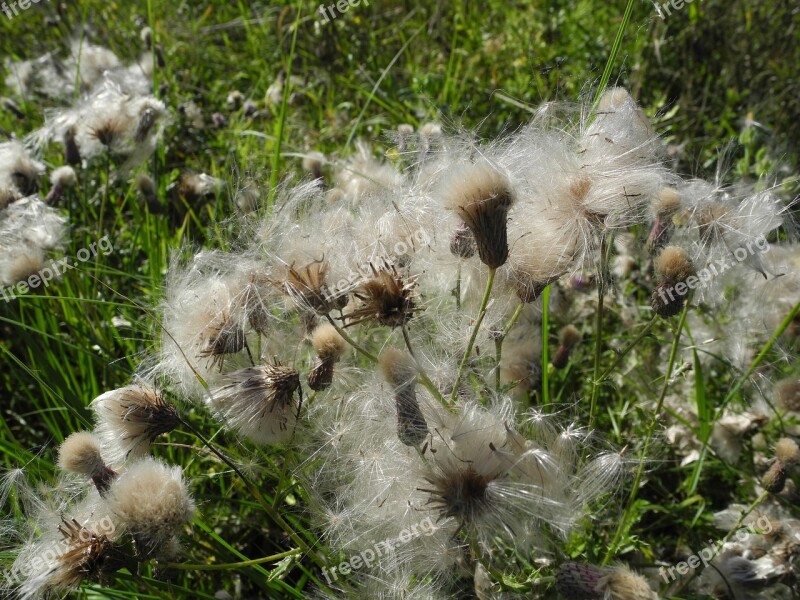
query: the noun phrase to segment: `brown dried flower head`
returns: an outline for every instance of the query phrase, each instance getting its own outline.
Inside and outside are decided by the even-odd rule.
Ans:
[[[480,259],[484,264],[493,269],[502,266],[508,258],[507,227],[507,216],[514,199],[510,183],[505,175],[487,161],[483,160],[456,170],[444,182],[442,194],[445,206],[456,213],[473,234]]]
[[[67,546],[67,551],[58,556],[58,566],[54,571],[46,587],[56,590],[64,590],[76,588],[83,582],[87,580],[98,581],[102,579],[103,574],[115,570],[118,566],[113,556],[114,544],[104,535],[97,535],[74,519],[68,521],[62,518],[62,524],[58,526],[58,530],[62,535]]]
[[[317,327],[312,334],[312,344],[317,354],[313,367],[308,376],[308,384],[311,389],[317,391],[328,388],[332,383],[335,364],[347,350],[348,344],[332,325],[326,323]]]
[[[371,320],[383,325],[393,327],[401,326],[408,322],[416,311],[420,310],[415,305],[415,293],[416,283],[415,279],[404,279],[398,272],[394,266],[385,262],[380,268],[370,265],[373,274],[362,282],[354,293],[355,297],[361,301],[362,305],[346,315],[347,327]]]
[[[135,384],[107,392],[96,398],[90,405],[96,413],[97,425],[96,431],[109,449],[109,457],[113,463],[144,454],[156,437],[174,430],[181,424],[180,416],[176,408],[166,400],[159,390],[149,385]]]
[[[328,271],[328,264],[324,258],[318,261],[314,261],[302,267],[289,266],[283,285],[283,289],[300,308],[305,308],[320,314],[326,314],[335,308],[342,308],[342,298],[331,293],[326,284],[326,279]],[[346,305],[346,296],[343,301]]]
[[[209,328],[204,335],[205,338],[203,347],[199,353],[200,358],[211,358],[212,365],[222,366],[225,355],[238,353],[245,348],[246,342],[245,334],[240,324],[232,320],[225,314],[220,323]]]

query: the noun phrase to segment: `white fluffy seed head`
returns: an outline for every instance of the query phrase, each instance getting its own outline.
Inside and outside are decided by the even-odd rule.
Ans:
[[[661,218],[666,218],[676,213],[681,207],[681,198],[679,192],[675,189],[671,187],[663,187],[657,199],[654,201],[653,206],[656,215]]]
[[[338,361],[348,349],[348,344],[333,326],[328,323],[323,323],[313,331],[311,340],[315,351],[320,358],[324,360],[329,360]]]
[[[658,600],[658,596],[650,587],[646,580],[626,566],[622,565],[611,569],[605,577],[601,578],[598,583],[598,587],[605,595],[604,597],[613,600]]]
[[[105,467],[101,452],[101,442],[97,435],[89,432],[76,432],[67,437],[59,448],[58,463],[59,468],[67,472],[85,475],[90,477],[101,473]]]
[[[101,438],[111,463],[116,464],[131,458],[139,458],[149,450],[151,442],[160,435],[171,431],[179,425],[180,419],[176,408],[168,403],[160,392],[151,386],[142,383],[124,387],[104,393],[92,402],[91,406],[95,412],[97,424],[96,431]]]
[[[54,170],[51,174],[51,181],[54,186],[62,188],[70,188],[74,187],[77,181],[77,177],[74,169],[70,166],[63,166]]]
[[[272,444],[282,442],[288,439],[294,430],[297,410],[296,394],[300,386],[299,373],[294,368],[278,364],[268,364],[261,366],[242,369],[225,376],[226,384],[212,390],[210,404],[216,415],[233,429],[258,444]]]
[[[694,274],[695,270],[690,259],[688,254],[684,249],[677,246],[667,246],[654,261],[655,272],[663,281],[678,282],[684,281]]]
[[[9,260],[6,265],[0,265],[4,268],[0,272],[0,278],[6,283],[12,285],[25,280],[31,276],[38,273],[43,269],[45,265],[43,252],[38,248],[31,247],[24,250]]]
[[[393,348],[388,348],[381,353],[379,357],[379,363],[384,379],[395,388],[401,388],[416,380],[418,372],[417,366],[411,357],[406,353]]]
[[[114,481],[109,490],[107,497],[108,505],[113,514],[136,541],[138,550],[146,556],[157,556],[160,552],[160,547],[172,539],[180,531],[181,527],[190,521],[195,511],[195,505],[182,474],[181,468],[168,466],[155,459],[148,457],[134,464]]]
[[[800,462],[800,449],[795,441],[789,438],[782,438],[775,444],[775,453],[778,460],[787,467],[792,467]]]

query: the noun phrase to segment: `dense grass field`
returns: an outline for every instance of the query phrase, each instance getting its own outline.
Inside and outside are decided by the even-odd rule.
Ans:
[[[28,163],[14,162],[21,149],[0,146],[0,432],[3,598],[46,593],[17,577],[20,552],[56,531],[93,483],[58,467],[59,447],[70,434],[94,428],[93,399],[142,377],[162,389],[180,424],[152,440],[152,455],[181,469],[195,509],[177,530],[181,548],[156,557],[127,526],[136,560],[117,568],[81,563],[76,589],[53,591],[76,598],[614,598],[795,598],[800,592],[795,566],[800,549],[800,526],[791,441],[800,437],[800,255],[795,228],[800,149],[800,10],[790,0],[708,0],[666,5],[578,0],[362,2],[328,9],[309,2],[51,1],[0,7],[0,143],[23,140]],[[499,289],[480,261],[463,262],[464,297],[433,293],[427,274],[445,266],[432,260],[416,273],[422,292],[402,322],[339,330],[353,346],[329,391],[312,390],[305,379],[315,359],[303,315],[282,295],[267,311],[278,332],[219,342],[202,358],[185,349],[171,325],[209,299],[202,295],[229,271],[276,260],[271,238],[331,258],[344,247],[327,210],[338,199],[366,229],[390,212],[392,185],[434,199],[457,160],[522,153],[514,144],[539,129],[578,138],[621,104],[604,91],[617,86],[627,89],[654,131],[658,164],[635,165],[636,173],[654,173],[682,195],[683,207],[663,217],[649,200],[612,224],[608,214],[582,212],[588,241],[582,259],[552,275],[527,305]],[[389,345],[410,352],[419,363],[420,394],[448,419],[472,393],[479,413],[511,397],[531,449],[575,454],[576,461],[613,457],[613,467],[562,475],[599,493],[570,513],[569,529],[545,522],[532,545],[502,517],[497,531],[472,530],[474,512],[491,511],[490,500],[434,495],[436,527],[452,526],[435,554],[456,553],[448,568],[418,567],[412,555],[399,568],[357,569],[332,582],[327,570],[372,547],[340,529],[336,519],[367,520],[352,504],[338,451],[357,464],[366,450],[331,450],[340,439],[377,438],[364,414],[347,423],[351,404],[405,390],[382,361],[389,392],[370,379]],[[222,371],[251,366],[280,363],[300,370],[302,399],[291,437],[263,445],[224,423],[204,399]],[[666,279],[646,241],[663,219],[694,261],[693,273],[732,257],[741,244],[763,241],[771,250],[741,259],[669,315],[655,313],[650,295]],[[125,116],[110,109],[104,125],[75,138],[82,156],[72,161],[59,118],[77,131],[106,105],[89,100],[113,62],[125,97],[147,97],[155,124],[134,126],[134,150],[112,152]],[[400,446],[427,466],[432,447],[450,448],[427,412],[429,440]],[[14,284],[65,257],[73,267],[29,291]],[[622,574],[624,564],[647,580],[654,596],[601,579]],[[10,214],[36,192],[51,208],[15,225]],[[63,220],[64,233],[39,254],[20,254],[21,240],[50,236]],[[405,145],[403,124],[420,133],[414,144],[444,139],[432,155]],[[177,302],[193,271],[209,276],[186,305]],[[519,174],[550,186],[554,171],[533,165]],[[318,209],[316,192],[295,192],[320,175],[328,195]],[[69,162],[76,177],[61,189],[51,173]],[[84,53],[97,45],[116,57],[88,65]],[[401,468],[378,457],[359,476]],[[421,523],[430,506],[397,499]],[[284,271],[269,271],[270,290],[287,290]],[[552,439],[532,433],[538,418],[554,423]],[[514,420],[506,411],[495,425],[511,437]],[[520,457],[496,479],[507,481],[524,460]],[[425,479],[409,498],[441,483]],[[710,565],[691,564],[708,547]],[[128,466],[109,462],[123,482]],[[501,369],[521,346],[519,364]],[[388,210],[365,208],[377,196]],[[572,506],[569,491],[552,505]],[[517,347],[503,346],[513,328]],[[746,526],[749,541],[734,538]]]

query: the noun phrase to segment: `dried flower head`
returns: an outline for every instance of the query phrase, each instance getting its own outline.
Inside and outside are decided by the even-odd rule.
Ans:
[[[774,388],[774,392],[776,403],[782,408],[789,411],[800,412],[800,377],[789,377],[779,381]]]
[[[502,266],[508,258],[507,214],[515,198],[507,177],[497,168],[486,161],[481,161],[453,171],[442,184],[442,196],[445,207],[454,211],[473,233],[480,260],[492,269]]]
[[[96,416],[97,425],[95,431],[102,440],[109,460],[114,464],[133,458],[139,458],[148,451],[150,445],[158,436],[174,430],[181,422],[177,409],[165,400],[162,393],[153,387],[142,383],[106,392],[95,399],[91,404]]]
[[[776,494],[781,492],[784,488],[788,474],[786,469],[780,460],[776,460],[765,473],[762,477],[761,482],[762,485],[766,491]]]
[[[103,146],[109,151],[122,139],[126,131],[126,124],[121,118],[110,117],[100,120],[90,128],[90,135],[96,139]]]
[[[612,600],[658,600],[658,596],[650,587],[646,580],[640,575],[634,572],[626,566],[622,565],[610,568],[606,575],[600,580],[598,584],[603,593],[603,597]]]
[[[139,558],[146,559],[159,556],[162,546],[169,542],[193,516],[195,507],[180,467],[171,467],[151,457],[147,457],[135,463],[112,483],[107,495],[108,505],[112,513],[134,540]]]
[[[655,272],[660,279],[673,283],[684,281],[695,274],[695,270],[687,253],[684,249],[677,246],[670,246],[663,249],[656,259],[654,263]]]
[[[120,566],[115,559],[113,549],[113,543],[104,535],[98,535],[73,519],[69,521],[63,519],[57,530],[62,534],[67,550],[58,557],[58,565],[52,573],[46,589],[56,591],[62,591],[76,588],[83,582],[89,580],[100,580],[105,573],[109,573]]]
[[[323,153],[316,151],[308,152],[303,158],[302,165],[303,170],[311,174],[315,180],[324,180],[324,173],[323,168],[327,161],[326,157]]]
[[[211,365],[218,365],[221,369],[225,355],[238,353],[246,347],[246,337],[241,325],[226,315],[222,315],[221,322],[215,325],[210,326],[204,334],[204,340],[203,345],[198,355],[202,358],[211,358]]]
[[[681,285],[685,286],[684,282],[695,274],[695,269],[686,251],[678,246],[668,246],[662,250],[654,262],[654,268],[659,280],[651,298],[651,306],[656,313],[663,317],[675,316],[682,311],[685,301],[688,288],[681,293],[677,288]]]
[[[342,308],[341,299],[331,293],[326,283],[328,268],[327,260],[323,259],[311,262],[302,267],[296,268],[293,264],[289,267],[282,287],[299,308],[313,311],[322,314],[326,314],[335,308]]]
[[[410,356],[398,350],[389,348],[379,355],[379,363],[384,377],[392,388],[396,405],[398,436],[402,443],[409,446],[418,446],[422,444],[428,435],[428,426],[417,399],[415,387],[417,383],[418,371],[416,364]]]
[[[81,154],[76,141],[76,127],[69,127],[64,133],[63,140],[65,151],[65,161],[68,165],[75,166],[80,166],[82,161]]]
[[[328,388],[332,383],[335,365],[348,349],[348,344],[331,324],[326,323],[317,327],[312,334],[312,344],[317,355],[314,365],[308,376],[309,387],[313,390],[317,391]]]
[[[346,315],[347,327],[367,321],[372,320],[382,325],[393,327],[401,326],[408,322],[418,309],[415,304],[415,294],[416,282],[414,278],[404,279],[394,266],[384,262],[383,266],[377,268],[370,264],[372,273],[358,287],[354,294],[357,299],[361,301],[362,305]]]
[[[211,391],[211,406],[218,417],[247,438],[259,444],[269,444],[283,441],[290,436],[296,419],[297,405],[295,401],[295,395],[300,388],[299,372],[293,368],[275,363],[242,369],[226,375],[226,384]]]
[[[105,464],[101,451],[101,442],[98,435],[88,432],[76,432],[67,437],[59,448],[58,464],[59,468],[67,472],[84,475],[91,478],[100,494],[104,494],[117,474]]]

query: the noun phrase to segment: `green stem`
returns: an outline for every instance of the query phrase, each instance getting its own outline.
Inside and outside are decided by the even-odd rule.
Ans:
[[[378,358],[373,354],[361,346],[350,337],[343,328],[336,324],[332,317],[327,314],[325,316],[331,325],[336,329],[340,336],[358,352],[373,362],[378,362]]]
[[[798,302],[784,319],[760,351],[747,370],[737,381],[722,401],[715,412],[712,423],[716,423],[729,403],[739,392],[743,386],[749,379],[784,332],[792,323],[800,311],[800,302]],[[707,454],[710,435],[713,430],[713,425],[704,436],[702,448],[694,469],[689,493],[694,494],[698,485],[703,463]]]
[[[280,114],[275,125],[275,145],[271,161],[270,188],[266,208],[271,209],[275,201],[281,169],[282,147],[291,88],[291,79],[297,40],[303,10],[298,10],[294,25],[291,45],[288,58],[285,64],[285,75]]]
[[[478,316],[460,365],[453,387],[450,399],[450,404],[455,404],[460,382],[472,352],[473,347],[481,324],[485,316],[495,277],[496,269],[490,268],[486,286],[480,307]]]
[[[594,100],[594,104],[597,104],[602,94],[606,88],[609,82],[614,63],[621,47],[623,37],[630,20],[634,4],[634,0],[628,0],[626,8],[612,47],[608,60],[606,64],[598,87],[595,93]]]
[[[603,561],[604,566],[614,557],[624,533],[636,500],[644,472],[647,456],[659,418],[670,382],[674,364],[678,354],[680,340],[690,306],[690,302],[687,298],[676,330],[671,348],[668,364],[660,394],[646,433],[645,442],[639,457],[638,465],[634,481],[623,518],[621,519],[614,536]]]
[[[166,568],[185,570],[210,571],[235,569],[258,565],[265,563],[278,561],[287,557],[296,555],[301,553],[301,549],[297,548],[281,553],[256,559],[232,563],[218,564],[200,564],[178,563],[167,563],[163,565]]]
[[[233,461],[228,458],[221,452],[197,429],[185,420],[181,420],[185,428],[195,436],[222,461],[236,473],[247,487],[250,492],[268,515],[292,540],[295,544],[319,566],[324,569],[326,566],[317,554],[308,545],[293,529],[290,524],[286,522],[280,514],[263,496],[256,486],[242,472]]]
[[[639,335],[622,350],[618,354],[613,364],[609,367],[601,374],[597,383],[598,385],[604,381],[619,365],[627,354],[650,333],[658,317],[654,317],[645,327]]]

